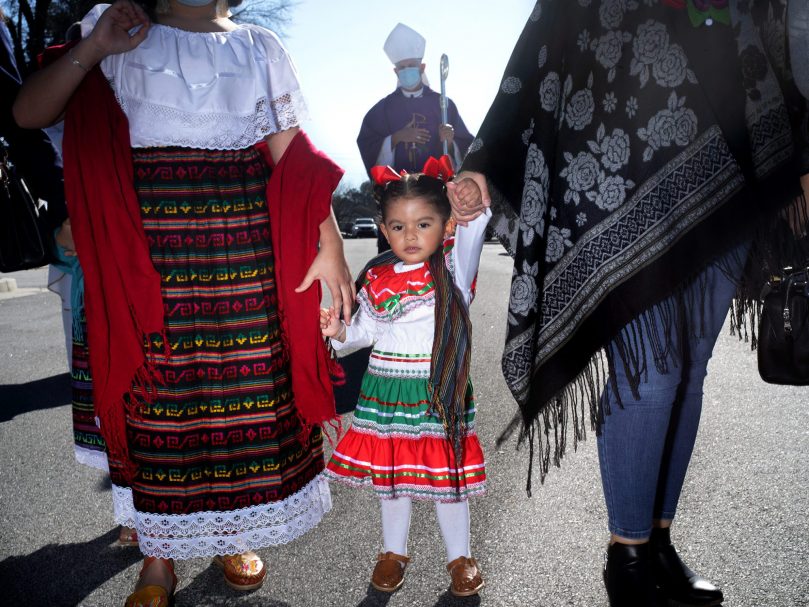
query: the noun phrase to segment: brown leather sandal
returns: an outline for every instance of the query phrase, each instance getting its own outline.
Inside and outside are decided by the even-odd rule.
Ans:
[[[475,595],[485,586],[481,572],[475,559],[461,556],[449,563],[446,567],[451,576],[450,592],[455,596],[464,597]]]
[[[171,588],[168,589],[158,585],[147,585],[138,589],[129,596],[126,601],[125,607],[172,607],[174,604],[174,595],[177,584],[177,579],[174,571],[173,562],[170,560],[164,560],[151,556],[147,556],[144,560],[139,577],[139,581],[143,575],[147,568],[157,561],[161,561],[168,569],[171,575]]]
[[[397,554],[389,551],[378,555],[376,564],[373,571],[370,584],[377,590],[382,592],[391,593],[397,590],[402,586],[404,579],[404,572],[406,565],[411,561],[409,557]]]
[[[138,537],[136,529],[128,527],[122,526],[119,529],[119,533],[116,545],[123,547],[138,547]]]
[[[231,588],[241,591],[248,591],[258,589],[263,585],[266,574],[266,569],[263,562],[259,556],[252,552],[247,552],[242,554],[233,555],[215,556],[212,561],[218,566],[223,569],[225,581]]]

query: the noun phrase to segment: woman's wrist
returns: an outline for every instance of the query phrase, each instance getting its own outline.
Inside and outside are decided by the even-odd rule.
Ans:
[[[320,225],[319,235],[320,247],[328,250],[331,252],[342,254],[343,248],[343,241],[337,226],[336,220],[332,212]]]
[[[86,71],[90,70],[108,55],[92,40],[92,36],[82,40],[74,47],[69,50],[69,57],[72,62]]]

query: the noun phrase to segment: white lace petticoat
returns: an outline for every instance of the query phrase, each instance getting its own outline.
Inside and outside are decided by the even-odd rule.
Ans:
[[[186,515],[165,515],[153,513],[137,512],[134,508],[131,489],[112,485],[115,523],[137,529],[140,548],[144,555],[181,560],[227,554],[238,554],[268,546],[285,544],[301,536],[316,526],[332,506],[330,490],[327,481],[319,474],[299,491],[281,501],[230,511],[204,511]]]
[[[106,472],[109,472],[108,461],[106,452],[97,450],[93,450],[74,445],[74,453],[76,461],[80,464]]]

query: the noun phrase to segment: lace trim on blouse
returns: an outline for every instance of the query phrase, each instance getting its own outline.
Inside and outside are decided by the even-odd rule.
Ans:
[[[191,148],[217,150],[232,150],[243,149],[253,145],[269,135],[298,126],[308,113],[303,94],[299,90],[287,93],[275,99],[261,98],[256,101],[254,112],[247,115],[219,112],[190,112],[131,97],[118,97],[118,102],[131,122],[149,122],[155,125],[163,124],[170,125],[171,145]],[[167,145],[167,137],[156,125],[153,129],[154,137],[142,131],[137,142],[133,142],[133,147],[157,147]],[[184,136],[179,132],[188,132]]]

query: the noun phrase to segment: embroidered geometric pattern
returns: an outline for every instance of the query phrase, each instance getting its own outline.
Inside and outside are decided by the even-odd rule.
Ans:
[[[86,341],[86,322],[82,315],[81,328],[73,333],[71,378],[72,398],[72,414],[74,445],[74,453],[77,461],[83,465],[107,471],[108,467],[105,442],[96,423],[92,394],[92,377],[89,365],[89,354]]]
[[[367,272],[361,289],[357,295],[358,303],[368,315],[382,320],[399,318],[416,306],[427,305],[432,305],[435,296],[432,276],[426,264],[416,270],[397,273],[392,265],[371,268]]]
[[[638,263],[646,263],[669,245],[679,232],[675,229],[685,221],[693,221],[708,213],[726,196],[742,186],[742,179],[736,170],[735,163],[718,128],[713,127],[642,186],[638,192],[596,228],[584,234],[567,256],[551,269],[546,277],[537,355],[545,358],[564,341],[564,337],[574,326],[570,319],[579,320],[599,303],[602,296],[623,279],[628,268],[624,261],[633,259]],[[705,200],[709,187],[714,195]]]
[[[158,533],[144,516],[164,516],[182,526],[210,515],[255,509],[281,516],[284,504],[299,510],[287,514],[301,532],[314,525],[326,509],[312,506],[317,500],[301,498],[323,467],[322,436],[316,427],[304,436],[291,394],[288,371],[277,312],[277,301],[265,190],[267,177],[264,162],[255,150],[215,151],[178,148],[133,149],[136,190],[151,258],[161,278],[167,344],[162,335],[150,335],[148,345],[164,380],[153,403],[144,405],[127,420],[130,455],[139,468],[130,489],[142,546],[155,555],[182,553],[196,556],[240,552],[243,546],[268,545],[274,532],[252,529],[214,542],[204,524],[199,527],[200,536]],[[121,484],[113,469],[113,482]]]

